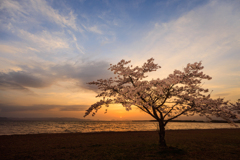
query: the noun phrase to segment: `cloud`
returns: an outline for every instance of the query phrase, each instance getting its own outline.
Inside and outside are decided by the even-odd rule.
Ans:
[[[150,54],[162,59],[168,59],[174,64],[178,64],[180,60],[183,61],[196,60],[201,60],[203,59],[209,61],[213,60],[214,58],[229,54],[230,49],[233,47],[239,49],[239,41],[240,35],[238,31],[240,25],[239,18],[240,14],[239,9],[237,12],[238,5],[216,1],[210,1],[210,3],[190,11],[177,18],[165,23],[160,22],[156,22],[154,28],[146,34],[146,36],[135,45],[141,46],[141,53],[149,55]]]
[[[58,109],[60,111],[84,111],[90,106],[88,105],[40,105],[36,105],[26,106],[14,105],[0,104],[0,112],[18,112],[35,111],[47,111],[55,109]]]
[[[1,73],[0,78],[0,89],[3,90],[8,90],[10,89],[23,91],[27,92],[31,92],[29,89],[23,86],[22,85],[15,82],[11,82],[7,80],[8,75],[3,75],[5,74]]]
[[[69,105],[67,106],[62,106],[58,107],[60,108],[60,111],[85,111],[88,107],[89,109],[90,105]]]
[[[76,22],[77,16],[74,11],[63,5],[59,8],[55,9],[51,6],[53,2],[41,0],[32,1],[32,0],[11,1],[13,0],[6,1],[6,0],[0,2],[0,12],[1,16],[0,18],[1,22],[0,29],[4,36],[0,38],[4,41],[4,45],[1,41],[2,45],[3,45],[19,49],[25,51],[20,53],[23,54],[24,52],[24,57],[30,54],[29,58],[36,57],[39,59],[50,60],[62,59],[65,58],[66,53],[70,56],[75,56],[77,52],[84,53],[84,47],[76,40],[77,34],[82,36],[83,30]],[[1,52],[9,51],[5,46],[5,50],[1,50]],[[12,58],[17,56],[15,54]],[[71,34],[67,31],[71,31]]]
[[[96,90],[96,87],[90,86],[85,83],[102,78],[110,77],[111,73],[106,69],[109,67],[109,63],[104,61],[97,61],[99,62],[91,61],[86,61],[79,65],[68,64],[58,65],[51,65],[43,67],[37,66],[39,65],[34,66],[20,65],[21,71],[0,72],[0,89],[5,90],[11,89],[15,90],[28,91],[32,88],[42,88],[49,87],[52,85],[62,81],[74,81],[76,86],[80,88],[85,89]]]
[[[24,71],[14,71],[10,72],[8,74],[0,73],[0,78],[1,82],[9,82],[13,84],[17,84],[22,86],[36,88],[40,88],[48,86],[49,84],[43,81],[41,77],[33,76],[33,75],[28,73]]]
[[[67,41],[56,34],[52,34],[47,31],[44,31],[39,34],[32,34],[26,31],[22,30],[20,30],[19,35],[19,37],[24,37],[21,39],[25,39],[28,43],[28,44],[32,44],[36,47],[40,49],[43,48],[44,50],[51,51],[58,49],[70,48],[69,47],[69,45]]]
[[[25,51],[21,49],[13,46],[6,45],[0,44],[1,51],[2,55],[4,53],[8,53],[10,54],[21,53]]]
[[[21,4],[17,1],[7,0],[3,0],[5,1],[1,1],[0,4],[1,4],[0,7],[0,11],[8,12],[10,16],[15,17],[19,16],[22,17],[27,17],[25,16],[29,15],[22,5],[19,5]]]
[[[69,29],[68,32],[72,37],[73,41],[75,44],[75,46],[79,52],[84,54],[84,48],[80,46],[79,45],[77,42],[77,38],[76,37],[73,33],[73,31],[72,33]]]
[[[64,26],[62,27],[67,26],[73,28],[75,30],[82,31],[80,32],[84,31],[78,26],[77,25],[75,19],[76,21],[76,16],[71,9],[67,15],[60,15],[58,11],[54,9],[50,6],[48,5],[46,1],[40,0],[36,0],[38,1],[31,1],[32,5],[32,6],[34,9],[34,11],[37,11],[43,15],[44,15],[49,18],[50,21],[53,21],[58,24]]]
[[[70,10],[67,14],[63,15],[59,14],[59,12],[51,7],[45,0],[23,0],[19,2],[10,0],[4,0],[6,1],[2,1],[0,9],[0,11],[4,11],[5,13],[9,13],[9,14],[12,18],[12,22],[14,22],[22,24],[28,22],[33,22],[37,23],[37,21],[42,21],[43,23],[45,19],[52,23],[53,22],[63,27],[69,27],[75,30],[82,31],[82,29],[78,26],[77,25],[75,21],[76,19],[76,14],[75,16],[72,10]],[[34,18],[39,17],[35,21]],[[20,21],[24,19],[26,21]],[[28,24],[31,25],[33,24]]]
[[[102,34],[102,31],[96,26],[92,26],[94,27],[89,27],[88,30],[95,33]]]
[[[240,14],[239,8],[240,4],[235,1],[230,1],[233,3],[229,3],[224,1],[209,1],[209,3],[202,5],[182,14],[177,17],[166,22],[159,21],[155,21],[153,28],[150,30],[146,31],[144,36],[124,50],[119,51],[129,53],[129,57],[132,59],[138,59],[139,63],[153,56],[158,64],[162,66],[161,72],[169,73],[176,69],[182,69],[178,67],[183,67],[188,63],[198,62],[202,60],[209,72],[214,74],[213,70],[215,69],[219,71],[224,70],[230,72],[234,70],[235,67],[240,68],[240,62],[239,64],[240,54],[239,55],[240,47],[240,34],[239,30],[240,22],[239,20]]]
[[[215,94],[215,96],[223,97],[226,96],[230,95],[230,93],[221,93],[219,94]]]

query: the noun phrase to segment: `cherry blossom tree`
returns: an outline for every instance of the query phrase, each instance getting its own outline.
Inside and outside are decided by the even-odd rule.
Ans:
[[[200,71],[204,68],[201,62],[196,62],[193,64],[187,64],[183,71],[177,70],[164,79],[143,80],[147,78],[147,73],[155,71],[161,67],[157,64],[154,63],[154,59],[150,58],[142,67],[133,67],[129,65],[130,61],[121,60],[118,64],[114,65],[111,64],[109,70],[113,71],[117,76],[113,78],[105,79],[100,79],[96,81],[90,82],[87,84],[96,85],[101,92],[95,97],[102,97],[102,99],[89,107],[84,116],[85,117],[91,113],[93,117],[102,106],[109,107],[110,104],[121,104],[128,111],[132,109],[132,107],[137,107],[141,110],[157,120],[159,127],[159,145],[166,147],[165,136],[165,125],[172,120],[182,115],[191,116],[198,114],[201,116],[205,116],[211,120],[211,116],[221,117],[231,123],[234,124],[232,120],[237,118],[236,110],[239,109],[239,103],[232,104],[222,98],[214,99],[210,98],[209,90],[202,87],[202,80],[211,80],[212,78]]]

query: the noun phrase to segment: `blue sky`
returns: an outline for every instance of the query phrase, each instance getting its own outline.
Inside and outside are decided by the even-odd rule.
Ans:
[[[162,68],[157,72],[151,74],[150,78],[164,78],[176,69],[183,69],[187,64],[201,61],[205,67],[204,72],[214,78],[210,81],[203,82],[205,87],[213,91],[211,95],[215,98],[220,96],[233,102],[240,98],[240,9],[240,1],[196,0],[151,1],[137,0],[132,1],[84,0],[51,0],[47,1],[41,0],[0,0],[0,116],[4,117],[71,117],[82,118],[87,107],[97,100],[95,89],[85,83],[112,75],[107,69],[110,63],[114,64],[122,59],[131,60],[133,65],[140,65],[152,56]],[[96,115],[95,119],[117,119],[121,117],[128,119],[146,119],[151,118],[137,110],[127,113],[122,106],[116,106],[109,109],[109,113],[104,115],[104,110]]]

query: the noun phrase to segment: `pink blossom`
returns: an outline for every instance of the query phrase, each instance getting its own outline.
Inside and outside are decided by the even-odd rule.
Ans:
[[[96,85],[101,92],[96,96],[104,98],[90,106],[86,111],[85,116],[89,115],[90,113],[94,116],[99,109],[104,105],[108,108],[110,104],[121,104],[128,112],[134,106],[147,113],[159,122],[159,124],[163,125],[163,129],[168,122],[182,115],[193,116],[194,114],[198,114],[202,116],[205,116],[211,120],[211,115],[222,118],[233,124],[233,119],[238,118],[238,114],[240,111],[240,103],[233,104],[223,99],[212,99],[210,94],[204,95],[209,92],[208,89],[202,88],[202,80],[211,80],[212,78],[208,75],[203,74],[202,69],[204,68],[201,62],[196,62],[192,64],[187,64],[183,71],[176,70],[166,78],[161,80],[159,79],[153,79],[149,81],[143,80],[149,72],[155,71],[161,67],[153,62],[154,58],[150,58],[142,67],[129,67],[128,64],[132,61],[121,60],[117,65],[110,65],[109,70],[118,75],[116,77],[107,79],[100,79],[87,84]],[[106,99],[107,96],[110,99]]]

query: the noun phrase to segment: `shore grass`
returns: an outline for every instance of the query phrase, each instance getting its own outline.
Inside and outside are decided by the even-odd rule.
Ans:
[[[240,129],[209,129],[207,130],[170,130],[166,131],[166,141],[168,145],[166,149],[158,147],[158,135],[156,131],[124,132],[112,132],[90,133],[73,133],[51,134],[20,135],[0,136],[0,160],[15,159],[83,159],[90,160],[95,159],[102,160],[106,159],[119,160],[131,160],[147,159],[151,160],[156,159],[187,159],[191,160],[196,159],[221,159],[223,160],[240,159]]]

